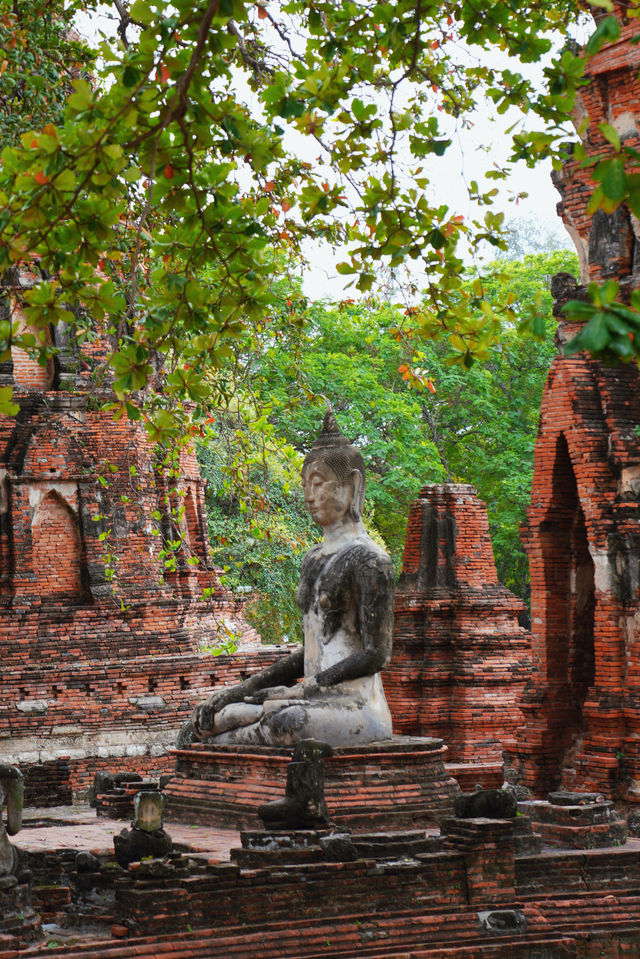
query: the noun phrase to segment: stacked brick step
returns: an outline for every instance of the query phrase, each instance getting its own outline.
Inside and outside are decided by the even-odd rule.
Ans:
[[[574,794],[563,792],[550,794],[550,801],[530,801],[519,803],[519,810],[532,821],[534,828],[540,835],[545,845],[567,848],[584,849],[624,845],[627,840],[627,832],[626,823],[618,816],[613,803],[596,794]]]
[[[320,956],[334,956],[342,959],[408,957],[412,959],[430,959],[437,956],[450,956],[454,959],[476,956],[480,959],[506,959],[510,955],[522,959],[591,959],[596,956],[616,958],[637,953],[640,937],[640,896],[601,896],[542,899],[534,904],[519,901],[502,904],[500,912],[522,914],[525,925],[518,931],[493,932],[487,928],[485,915],[469,910],[446,914],[434,912],[419,915],[404,913],[346,915],[330,922],[315,919],[268,924],[261,928],[254,927],[210,928],[174,936],[139,937],[124,941],[98,940],[86,946],[79,942],[56,948],[55,954],[84,959],[98,955],[116,959],[130,959],[141,956],[170,956],[176,958],[227,956],[245,959],[258,955],[263,959],[313,959]],[[36,959],[53,953],[51,949],[33,947],[20,952],[8,950],[0,951],[0,959],[11,959],[18,956]]]

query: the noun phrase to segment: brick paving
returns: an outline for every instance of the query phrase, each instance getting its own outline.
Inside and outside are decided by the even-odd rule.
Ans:
[[[63,848],[98,853],[113,853],[113,836],[130,824],[128,820],[114,820],[97,817],[95,810],[85,804],[74,806],[66,806],[25,810],[23,830],[11,841],[19,848],[29,852],[51,851]],[[172,821],[166,828],[175,843],[188,846],[187,851],[208,854],[211,861],[228,862],[231,848],[240,847],[240,834],[235,830],[185,824]]]

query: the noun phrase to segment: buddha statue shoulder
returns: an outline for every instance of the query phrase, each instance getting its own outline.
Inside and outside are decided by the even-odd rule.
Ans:
[[[314,521],[323,529],[323,540],[304,556],[297,598],[303,621],[304,647],[236,685],[218,690],[194,711],[192,721],[196,737],[212,742],[287,746],[310,737],[336,746],[360,744],[390,738],[393,729],[380,674],[390,659],[393,623],[393,571],[390,557],[368,536],[361,521],[365,489],[365,467],[359,451],[341,434],[332,411],[327,411],[321,433],[303,463],[302,476],[305,503]]]

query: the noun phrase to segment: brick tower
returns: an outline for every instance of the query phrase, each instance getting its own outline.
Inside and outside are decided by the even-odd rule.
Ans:
[[[522,705],[526,720],[518,735],[518,752],[526,784],[539,794],[557,786],[601,790],[619,797],[640,801],[640,377],[636,363],[609,367],[582,354],[574,357],[558,356],[553,363],[543,397],[531,500],[523,537],[530,561],[532,592],[532,637],[533,671]],[[577,247],[581,266],[580,283],[616,278],[623,297],[640,284],[640,223],[623,204],[613,213],[585,213],[593,187],[587,171],[571,158],[554,180],[562,198],[557,209]],[[630,42],[639,29],[637,20],[625,20],[625,7],[616,3],[616,13],[623,25],[619,42],[605,46],[588,64],[589,85],[583,88],[577,107],[578,121],[587,115],[591,122],[582,139],[588,153],[606,154],[613,150],[598,130],[599,123],[611,123],[625,143],[640,149],[640,46]],[[568,299],[586,297],[586,288],[563,273],[553,280],[559,346],[572,337],[579,327],[566,322],[559,310]]]

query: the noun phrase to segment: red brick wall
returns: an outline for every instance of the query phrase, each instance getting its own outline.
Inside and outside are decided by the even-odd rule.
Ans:
[[[12,351],[14,383],[23,390],[45,391],[50,389],[54,378],[54,363],[51,359],[44,368],[35,359],[30,357],[28,353],[14,348]],[[20,306],[14,302],[13,307],[12,322],[18,325],[21,332],[32,331],[37,337],[42,334],[37,328],[30,326]],[[50,343],[50,336],[46,340]]]
[[[638,496],[623,478],[640,460],[640,441],[632,429],[640,420],[640,378],[636,366],[607,368],[584,357],[554,360],[542,404],[540,431],[536,447],[532,498],[523,538],[529,555],[532,587],[532,649],[534,670],[522,704],[527,720],[519,735],[518,751],[524,766],[527,784],[540,794],[560,784],[570,787],[591,788],[634,798],[640,776],[637,743],[640,730],[638,650],[640,621],[637,570],[640,541]]]
[[[77,515],[57,492],[48,492],[37,506],[32,521],[33,559],[35,569],[38,571],[38,587],[43,600],[47,602],[79,601],[82,596],[82,569],[84,565]]]
[[[543,397],[531,501],[523,537],[529,555],[532,587],[532,638],[533,672],[522,703],[526,721],[518,735],[518,751],[526,783],[539,794],[559,785],[599,790],[634,801],[640,800],[640,590],[638,571],[640,567],[640,377],[636,363],[611,368],[582,355],[572,358],[560,356],[553,363]],[[582,281],[612,277],[620,280],[623,297],[638,283],[638,225],[624,205],[611,214],[588,215],[585,208],[594,186],[587,171],[570,159],[555,180],[563,198],[558,208],[581,253]],[[639,147],[640,87],[638,76],[640,48],[629,41],[640,30],[636,19],[624,23],[620,41],[606,47],[588,63],[589,86],[582,91],[579,112],[588,114],[591,123],[582,138],[588,153],[611,153],[597,126],[604,122],[614,125],[625,143]],[[558,344],[566,342],[580,327],[564,322],[560,309],[566,299],[585,295],[585,289],[557,283],[554,311],[560,318]]]
[[[164,767],[166,753],[193,707],[218,683],[232,681],[247,668],[243,656],[221,668],[211,654],[198,652],[202,645],[216,646],[224,620],[245,639],[257,639],[230,594],[220,586],[209,559],[203,487],[193,449],[186,449],[171,474],[157,463],[154,449],[138,425],[96,409],[88,393],[55,391],[26,394],[18,389],[16,396],[21,408],[17,418],[0,418],[0,646],[3,668],[0,674],[0,756],[7,762],[55,770],[57,761],[67,759],[72,790],[84,789],[101,763],[134,762],[144,770]],[[175,539],[184,533],[174,572],[167,571],[161,554],[164,537]],[[267,663],[282,653],[266,651]],[[203,600],[203,587],[214,590],[209,598]],[[187,561],[196,555],[197,567]]]
[[[74,794],[82,793],[91,783],[97,769],[155,774],[171,771],[174,762],[167,757],[179,730],[194,708],[215,687],[238,682],[254,671],[266,667],[285,651],[281,648],[266,648],[254,652],[215,657],[208,653],[174,655],[169,649],[157,654],[95,660],[92,649],[83,649],[81,628],[73,656],[56,656],[53,650],[38,663],[20,662],[20,658],[7,662],[0,678],[0,753],[5,761],[24,767],[40,767],[51,794],[53,777],[60,775],[60,789],[72,789]],[[135,625],[132,617],[118,626],[122,631]]]

